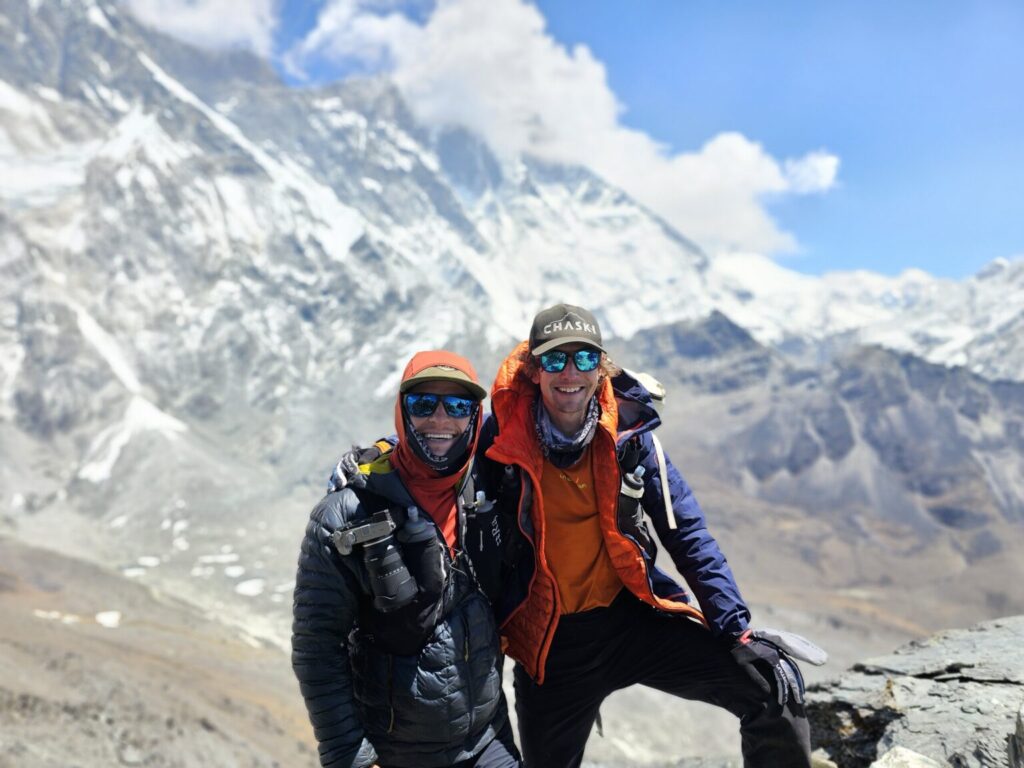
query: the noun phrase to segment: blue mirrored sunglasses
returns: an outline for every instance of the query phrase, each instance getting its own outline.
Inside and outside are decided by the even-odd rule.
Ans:
[[[404,404],[408,414],[420,418],[428,417],[435,412],[439,403],[443,404],[445,413],[452,418],[467,418],[472,414],[476,401],[470,398],[453,395],[441,395],[430,393],[406,393],[404,397]]]
[[[590,349],[581,349],[571,353],[571,356],[577,369],[581,372],[590,372],[597,368],[601,360],[601,354],[598,350]],[[570,354],[562,350],[554,350],[541,354],[539,357],[541,368],[548,373],[555,373],[560,372],[566,367]]]

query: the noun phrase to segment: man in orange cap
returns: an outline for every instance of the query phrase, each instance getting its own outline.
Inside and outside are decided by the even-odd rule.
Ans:
[[[470,362],[452,352],[417,352],[405,368],[394,410],[398,445],[356,471],[313,509],[301,548],[293,604],[292,662],[318,743],[321,765],[354,768],[425,768],[448,766],[463,768],[515,768],[522,765],[512,735],[501,685],[501,650],[491,607],[478,588],[464,550],[469,481],[482,418],[480,404],[487,394]]]

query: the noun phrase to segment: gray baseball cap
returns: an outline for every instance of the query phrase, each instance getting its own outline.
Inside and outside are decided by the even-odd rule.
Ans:
[[[601,330],[596,319],[590,311],[577,306],[565,304],[557,304],[539,312],[534,318],[529,339],[530,352],[535,356],[568,343],[582,343],[603,351]]]

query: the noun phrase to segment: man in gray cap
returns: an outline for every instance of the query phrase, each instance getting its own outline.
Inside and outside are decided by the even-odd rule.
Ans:
[[[822,664],[824,653],[792,635],[749,629],[750,611],[689,487],[664,453],[652,430],[661,423],[647,388],[608,360],[597,318],[585,308],[559,303],[536,314],[529,337],[503,363],[491,390],[492,413],[482,429],[480,445],[489,497],[497,497],[491,525],[479,518],[481,550],[473,559],[479,576],[493,602],[508,654],[516,660],[514,683],[521,744],[526,764],[546,768],[574,768],[581,764],[585,745],[603,699],[614,691],[637,683],[725,708],[739,717],[745,766],[771,768],[810,767],[809,729],[803,706],[803,683],[794,656]],[[654,566],[656,548],[643,513],[697,599],[695,606],[684,587]]]

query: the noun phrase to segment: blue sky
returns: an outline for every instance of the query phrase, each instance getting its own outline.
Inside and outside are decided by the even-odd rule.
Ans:
[[[611,3],[596,3],[580,14],[578,3],[550,0],[540,3],[553,35],[565,43],[585,42],[606,65],[610,85],[628,107],[623,120],[682,150],[722,130],[737,130],[762,143],[772,154],[787,154],[820,145],[841,157],[838,185],[822,196],[784,198],[771,208],[800,241],[804,253],[783,261],[804,272],[864,268],[891,274],[911,265],[956,278],[973,272],[995,257],[1024,254],[1024,2],[811,2],[733,3],[636,1],[625,15]]]
[[[641,200],[707,248],[763,252],[804,273],[864,268],[890,275],[912,267],[955,278],[972,274],[995,257],[1024,256],[1024,5],[1018,0],[908,0],[904,2],[723,2],[676,0],[603,1],[527,0],[322,0],[253,0],[265,13],[242,24],[235,4],[220,0],[176,0],[216,24],[215,6],[232,5],[236,30],[252,29],[252,46],[271,58],[287,80],[299,86],[326,82],[358,72],[389,71],[424,123],[464,122],[485,136],[499,154],[526,150],[569,162],[584,162]],[[540,125],[541,141],[526,129]],[[150,0],[128,0],[140,8]]]

